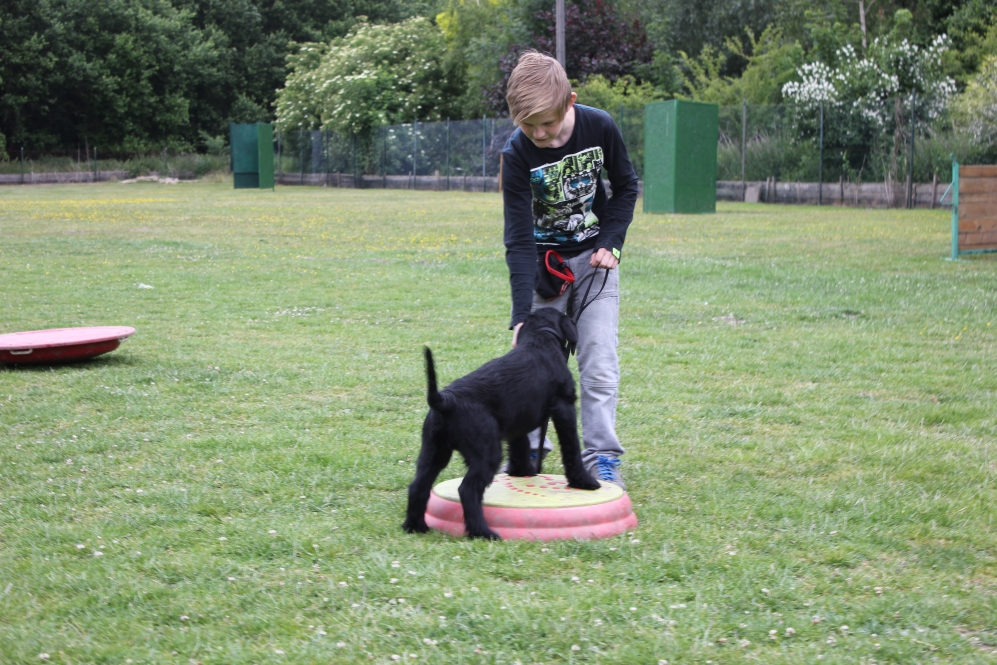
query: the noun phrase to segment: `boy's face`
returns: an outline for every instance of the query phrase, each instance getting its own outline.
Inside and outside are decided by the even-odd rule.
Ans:
[[[550,147],[562,132],[569,134],[569,136],[561,137],[561,145],[570,136],[571,128],[565,127],[564,121],[566,114],[557,109],[553,109],[528,116],[519,122],[520,128],[535,145],[540,148]],[[576,94],[572,93],[568,108],[570,110],[576,98]]]

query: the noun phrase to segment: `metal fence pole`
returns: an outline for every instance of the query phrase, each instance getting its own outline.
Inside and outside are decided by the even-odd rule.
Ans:
[[[486,159],[485,154],[486,132],[485,128],[486,118],[483,114],[482,119],[482,177],[484,178],[486,174]],[[484,179],[482,185],[482,191],[484,191]]]
[[[824,106],[821,102],[820,109],[819,149],[819,169],[818,186],[819,190],[818,195],[818,205],[822,205],[823,181],[823,160],[824,138]]]
[[[20,162],[21,178],[20,180],[21,184],[24,184],[24,149],[23,144],[20,149]]]
[[[742,100],[742,133],[741,156],[741,170],[742,192],[742,203],[746,196],[746,135],[747,107],[746,100]]]
[[[99,182],[99,167],[97,157],[97,149],[95,145],[94,150],[94,163],[95,175],[94,180]]]
[[[959,189],[960,185],[959,180],[960,175],[958,162],[956,162],[953,155],[949,155],[952,160],[952,177],[950,187],[952,191],[952,221],[951,258],[953,261],[958,260],[959,256],[958,232],[959,228]]]
[[[281,182],[282,178],[282,151],[283,145],[282,134],[282,130],[278,130],[277,137],[277,144],[278,166],[278,182]]]
[[[412,189],[417,189],[417,165],[418,143],[418,136],[417,132],[418,122],[416,118],[413,123],[413,159],[412,163],[413,165],[412,174],[413,178],[412,183]]]
[[[564,0],[556,0],[555,5],[555,47],[556,59],[563,69],[566,65],[565,24],[565,4]]]
[[[164,177],[168,177],[169,172],[168,165],[168,147],[164,146],[163,154],[164,158]]]
[[[383,132],[382,137],[382,162],[381,166],[382,174],[382,188],[387,189],[386,172],[386,154],[387,150],[386,145],[389,128],[387,125],[382,128]]]
[[[305,130],[298,130],[299,139],[301,146],[301,150],[299,168],[299,184],[302,185],[304,184],[304,142],[302,139],[302,132]]]
[[[907,209],[909,210],[914,207],[914,110],[917,103],[917,94],[911,89],[910,98],[910,162],[907,166]]]
[[[621,102],[620,106],[619,117],[619,127],[621,135],[623,139],[624,145],[626,145],[624,118],[625,116],[625,105]]]
[[[450,119],[448,116],[446,123],[446,171],[447,181],[446,190],[450,192]]]

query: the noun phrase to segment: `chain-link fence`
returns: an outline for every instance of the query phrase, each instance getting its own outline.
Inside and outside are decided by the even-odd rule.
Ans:
[[[913,97],[883,101],[875,105],[745,105],[720,108],[717,154],[718,197],[724,199],[901,207],[934,205],[951,176],[951,163],[997,164],[997,148],[976,143],[970,133],[956,128],[944,110]],[[345,134],[331,130],[277,132],[275,140],[277,182],[286,184],[480,191],[499,190],[500,152],[515,129],[509,119],[485,119],[413,123],[380,127],[366,134]],[[224,155],[174,155],[167,150],[132,157],[99,155],[91,145],[87,150],[61,156],[46,156],[9,150],[11,159],[0,164],[0,182],[89,181],[155,172],[178,177],[195,177],[223,167]],[[607,110],[620,128],[638,176],[643,177],[645,116],[641,105],[624,105]]]
[[[483,118],[479,120],[420,122],[378,128],[368,135],[346,135],[329,129],[277,132],[278,181],[285,184],[323,184],[337,186],[400,186],[414,188],[463,189],[493,191],[498,188],[501,152],[515,128],[511,120]],[[643,172],[643,111],[621,107],[613,115],[622,132],[638,175]]]
[[[995,154],[973,143],[970,136],[955,130],[944,112],[913,97],[883,101],[874,107],[846,105],[745,105],[720,108],[717,179],[721,198],[751,199],[762,182],[759,200],[784,200],[778,187],[797,182],[795,200],[802,202],[847,202],[847,189],[851,187],[853,204],[863,204],[862,197],[874,196],[869,205],[906,206],[930,201],[924,183],[946,183],[950,177],[952,157],[963,163],[994,163]],[[486,119],[417,123],[380,127],[368,135],[343,135],[330,130],[278,133],[278,176],[280,182],[365,187],[397,187],[491,191],[498,189],[499,153],[515,128],[508,119]],[[644,148],[644,110],[622,106],[608,110],[621,130],[639,178],[643,176]],[[857,194],[863,188],[876,194]]]
[[[331,130],[277,132],[278,181],[285,184],[326,184],[342,186],[371,187],[406,186],[413,188],[495,190],[498,183],[491,183],[499,176],[500,153],[515,128],[509,119],[484,119],[479,120],[424,122],[381,127],[366,135],[357,134],[347,135]]]
[[[915,181],[930,181],[933,175],[950,172],[951,154],[958,160],[985,161],[992,158],[976,148],[970,139],[947,127],[945,119],[920,117],[916,98],[889,100],[878,110],[836,106],[807,109],[791,105],[726,107],[720,108],[720,142],[718,148],[718,180],[762,180],[773,177],[786,181],[817,181],[823,173],[824,180],[866,182],[905,179],[911,175]]]
[[[827,104],[807,107],[791,105],[724,107],[720,108],[720,138],[718,148],[718,190],[724,198],[758,200],[759,188],[748,183],[761,183],[761,200],[795,200],[799,202],[909,207],[937,205],[938,183],[950,181],[952,160],[968,163],[994,163],[995,152],[974,143],[970,135],[955,129],[945,111],[912,97],[885,100],[873,106]],[[789,199],[779,195],[779,182],[790,193],[789,183],[799,184]]]

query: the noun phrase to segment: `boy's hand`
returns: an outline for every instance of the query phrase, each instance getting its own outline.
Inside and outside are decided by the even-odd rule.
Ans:
[[[619,260],[613,255],[611,251],[605,248],[600,248],[591,254],[590,262],[590,266],[594,268],[604,268],[608,270],[614,269],[619,265]]]
[[[517,346],[518,334],[523,324],[521,321],[520,323],[516,324],[513,329],[513,333],[512,346],[515,347]]]

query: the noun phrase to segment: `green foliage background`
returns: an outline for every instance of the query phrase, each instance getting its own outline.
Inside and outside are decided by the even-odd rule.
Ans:
[[[161,149],[215,151],[229,123],[276,119],[278,91],[287,87],[289,97],[296,95],[294,77],[315,64],[306,53],[325,54],[392,39],[404,32],[417,43],[413,61],[429,67],[418,86],[420,101],[393,97],[386,81],[405,77],[405,58],[384,59],[375,48],[361,48],[354,63],[340,58],[339,74],[354,76],[357,71],[379,71],[375,80],[341,94],[360,93],[363,119],[314,112],[311,127],[332,126],[365,133],[377,122],[442,118],[478,118],[503,114],[504,82],[519,52],[527,48],[551,49],[551,0],[352,0],[348,2],[294,0],[6,0],[0,7],[0,157],[25,145],[31,151],[63,152],[100,146],[104,154],[148,152]],[[997,55],[997,6],[987,0],[875,0],[866,13],[864,27],[855,0],[568,0],[569,36],[568,71],[587,94],[608,82],[633,107],[647,98],[682,96],[729,105],[783,103],[782,85],[798,78],[800,65],[817,61],[835,67],[838,50],[847,45],[865,54],[865,44],[903,28],[906,39],[923,48],[943,33],[952,39],[944,70],[963,90],[974,81],[988,58]],[[960,106],[970,115],[987,115],[986,97],[976,94]],[[636,44],[619,62],[610,56]]]

